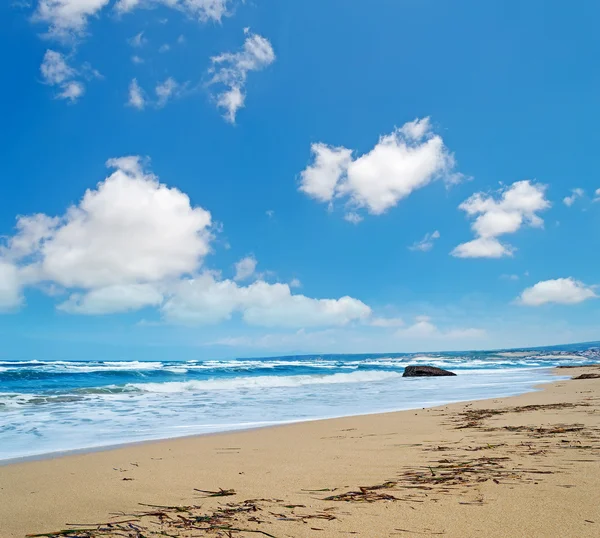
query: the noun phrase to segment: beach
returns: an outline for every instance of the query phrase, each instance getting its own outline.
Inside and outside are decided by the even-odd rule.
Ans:
[[[70,536],[267,536],[283,537],[392,536],[499,537],[596,536],[600,535],[600,378],[561,380],[519,396],[453,404],[439,407],[307,422],[259,429],[128,445],[108,450],[0,465],[0,537],[9,538],[76,528],[89,529]],[[555,374],[572,377],[600,373],[598,366],[557,369]]]

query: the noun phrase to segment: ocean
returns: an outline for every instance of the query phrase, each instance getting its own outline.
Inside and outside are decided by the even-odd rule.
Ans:
[[[320,355],[248,359],[149,362],[139,361],[0,361],[0,460],[46,455],[56,452],[96,448],[126,443],[267,426],[308,420],[420,408],[467,400],[509,396],[533,390],[536,385],[557,380],[549,368],[560,365],[574,365],[600,362],[600,346],[579,345],[522,351],[415,354]],[[432,365],[456,371],[458,377],[402,378],[403,369],[410,364]]]

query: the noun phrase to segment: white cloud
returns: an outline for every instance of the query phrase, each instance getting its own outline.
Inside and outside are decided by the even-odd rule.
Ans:
[[[452,256],[467,258],[481,257],[496,258],[513,255],[514,249],[511,245],[501,243],[496,237],[515,232],[524,224],[539,228],[543,227],[543,221],[536,213],[550,207],[550,203],[545,197],[546,186],[525,180],[516,182],[501,191],[501,197],[497,200],[483,193],[476,193],[458,207],[472,217],[477,216],[471,227],[477,236],[474,240],[458,245],[452,252]]]
[[[290,282],[289,284],[290,288],[298,288],[302,286],[301,281],[297,278],[293,278]]]
[[[162,82],[157,84],[155,88],[156,98],[155,100],[150,99],[144,90],[140,86],[136,78],[132,79],[129,88],[129,92],[128,105],[141,110],[150,105],[156,107],[161,108],[165,106],[169,100],[182,96],[187,88],[188,83],[180,84],[173,77],[169,77]]]
[[[52,50],[46,50],[43,61],[40,67],[41,74],[45,82],[50,85],[60,85],[75,77],[77,71],[67,64],[66,60],[63,54]]]
[[[228,6],[231,0],[118,0],[115,5],[115,10],[119,13],[127,13],[140,8],[152,8],[158,5],[163,5],[177,10],[182,12],[188,16],[203,22],[210,20],[220,22],[222,18],[228,15]]]
[[[67,301],[61,304],[56,308],[69,313],[96,315],[131,311],[150,306],[159,306],[163,301],[163,294],[155,286],[148,284],[127,284],[123,285],[115,285],[94,289],[84,294],[78,293],[72,294]]]
[[[499,277],[502,279],[507,280],[516,281],[520,279],[519,275],[515,274],[503,274]]]
[[[243,281],[248,279],[255,275],[257,264],[257,260],[251,255],[245,257],[238,261],[235,265],[235,272],[234,281]]]
[[[172,297],[165,303],[162,309],[167,320],[191,324],[202,324],[217,323],[231,318],[234,313],[239,313],[244,321],[251,325],[274,327],[296,327],[341,326],[353,321],[366,320],[371,314],[371,309],[361,301],[347,296],[339,299],[315,299],[300,295],[293,295],[289,285],[280,283],[272,284],[259,280],[243,288],[231,280],[216,280],[212,274],[205,273],[195,278],[180,282]]]
[[[320,143],[316,143],[311,145],[311,151],[314,157],[314,162],[303,171],[300,176],[300,185],[299,190],[321,202],[329,202],[333,199],[339,180],[347,170],[352,160],[352,150],[341,147],[333,147]]]
[[[169,51],[170,51],[171,48],[169,44],[164,44],[160,46],[158,50],[159,53],[165,53]]]
[[[595,191],[595,197],[594,202],[599,202],[600,200],[600,188]]]
[[[575,202],[578,198],[582,198],[585,194],[584,190],[580,188],[579,188],[572,189],[572,195],[568,196],[563,199],[563,203],[568,207],[571,207]]]
[[[393,327],[400,327],[405,325],[404,321],[400,318],[389,318],[375,317],[370,320],[369,325],[376,327],[388,328]]]
[[[349,222],[353,224],[358,224],[364,220],[362,216],[359,214],[355,212],[349,212],[344,215],[344,219]]]
[[[131,61],[135,64],[142,64],[144,63],[144,59],[137,55],[135,55],[131,57]]]
[[[174,79],[172,77],[168,77],[165,81],[161,83],[156,86],[155,90],[157,97],[157,106],[162,107],[173,97],[179,96],[182,88],[178,82]]]
[[[107,166],[117,169],[95,188],[87,191],[80,202],[58,218],[37,215],[18,218],[17,233],[8,243],[7,254],[21,260],[24,274],[31,280],[50,281],[67,288],[94,289],[117,285],[152,283],[194,272],[209,251],[211,214],[200,207],[192,207],[187,195],[176,189],[160,184],[155,176],[144,171],[139,156],[108,160]]]
[[[275,216],[275,211],[273,210],[267,210],[266,213],[267,217],[271,219]]]
[[[233,280],[222,280],[216,272],[201,271],[203,259],[209,252],[212,240],[211,215],[205,209],[191,204],[187,195],[177,189],[161,184],[156,176],[145,170],[139,157],[131,156],[107,161],[107,165],[115,170],[94,188],[87,190],[82,199],[57,218],[39,214],[18,217],[15,233],[0,245],[0,305],[2,309],[13,308],[21,303],[23,286],[36,286],[42,289],[59,289],[70,296],[57,307],[71,314],[104,314],[137,310],[146,307],[158,308],[167,321],[177,323],[216,323],[238,314],[247,324],[278,327],[342,326],[354,321],[368,321],[372,310],[361,301],[347,296],[336,299],[316,299],[292,293],[291,287],[299,285],[298,281],[287,284],[271,284],[255,273],[256,261],[252,259],[238,265],[238,279],[253,277],[260,279],[247,286],[241,286]]]
[[[33,21],[46,23],[49,27],[48,34],[52,37],[62,39],[68,39],[84,35],[90,18],[98,14],[102,9],[108,5],[110,0],[39,0],[36,10],[33,17]]]
[[[137,79],[133,78],[131,82],[129,88],[129,97],[128,104],[136,109],[141,110],[145,108],[146,104],[146,100],[144,92],[137,82]]]
[[[434,245],[435,240],[436,240],[440,237],[440,233],[437,230],[431,233],[426,233],[424,237],[419,241],[416,242],[408,248],[414,251],[419,251],[426,252],[432,249]]]
[[[214,95],[218,107],[225,110],[224,118],[228,121],[235,124],[237,111],[244,106],[245,98],[245,87],[247,76],[250,71],[260,71],[275,61],[275,55],[271,43],[265,38],[259,35],[251,33],[245,28],[246,39],[241,51],[234,53],[224,53],[211,58],[212,66],[209,72],[213,75],[208,85],[216,85],[222,89]]]
[[[321,202],[332,203],[335,198],[345,199],[350,206],[357,208],[365,208],[372,214],[382,214],[415,191],[438,179],[442,179],[449,183],[456,183],[463,176],[452,172],[455,163],[453,156],[446,147],[441,137],[433,131],[428,117],[409,122],[389,135],[380,136],[379,141],[371,151],[354,159],[350,149],[318,143],[310,146],[315,160],[301,173],[299,190]]]
[[[56,94],[56,98],[61,99],[66,99],[74,103],[82,96],[85,90],[84,84],[76,79],[79,75],[78,71],[68,64],[65,56],[58,52],[48,49],[45,54],[40,69],[43,80],[45,84],[58,87],[61,90]],[[98,72],[97,76],[100,76]]]
[[[129,39],[128,42],[132,47],[136,48],[140,48],[144,46],[148,41],[146,37],[144,37],[144,32],[142,31],[137,34]]]
[[[567,304],[576,304],[592,298],[596,298],[597,296],[592,286],[588,286],[570,277],[551,280],[541,281],[531,287],[524,290],[517,300],[517,303],[528,306],[540,306],[548,303]]]
[[[62,99],[67,99],[72,102],[76,102],[85,92],[85,86],[81,82],[77,81],[70,81],[62,87],[62,90],[57,94],[57,98]]]
[[[21,283],[17,266],[7,261],[0,260],[0,311],[11,310],[19,306],[22,302]]]

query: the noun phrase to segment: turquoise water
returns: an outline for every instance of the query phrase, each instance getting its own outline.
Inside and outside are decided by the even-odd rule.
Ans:
[[[0,361],[0,460],[77,449],[88,449],[130,442],[271,425],[305,420],[425,407],[457,401],[514,395],[532,390],[535,385],[556,379],[548,369],[553,366],[599,362],[599,347],[579,345],[513,354],[495,352],[371,355],[317,355],[313,356],[178,362],[98,361]],[[454,370],[458,377],[424,378],[401,378],[407,364],[426,364]]]

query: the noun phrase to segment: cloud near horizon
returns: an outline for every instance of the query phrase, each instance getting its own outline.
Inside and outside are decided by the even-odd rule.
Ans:
[[[18,218],[15,232],[0,248],[0,309],[15,309],[23,303],[23,292],[27,287],[48,284],[63,290],[69,297],[56,307],[70,314],[98,315],[133,311],[148,307],[157,308],[167,323],[212,324],[239,315],[246,324],[270,327],[312,327],[341,326],[370,319],[373,310],[360,300],[346,296],[336,299],[318,299],[292,293],[291,285],[265,282],[264,275],[256,275],[256,258],[247,257],[236,264],[236,280],[253,280],[245,287],[232,280],[222,279],[219,274],[202,268],[204,259],[211,250],[214,234],[211,213],[199,206],[193,206],[185,193],[161,183],[155,175],[146,170],[144,161],[138,155],[107,160],[107,166],[114,171],[93,189],[88,189],[78,204],[72,206],[61,216],[54,217],[39,213]]]
[[[570,277],[551,280],[541,281],[529,288],[525,289],[517,299],[516,303],[527,306],[540,306],[551,303],[567,305],[571,305],[580,303],[586,300],[598,297],[593,286],[589,286]]]

